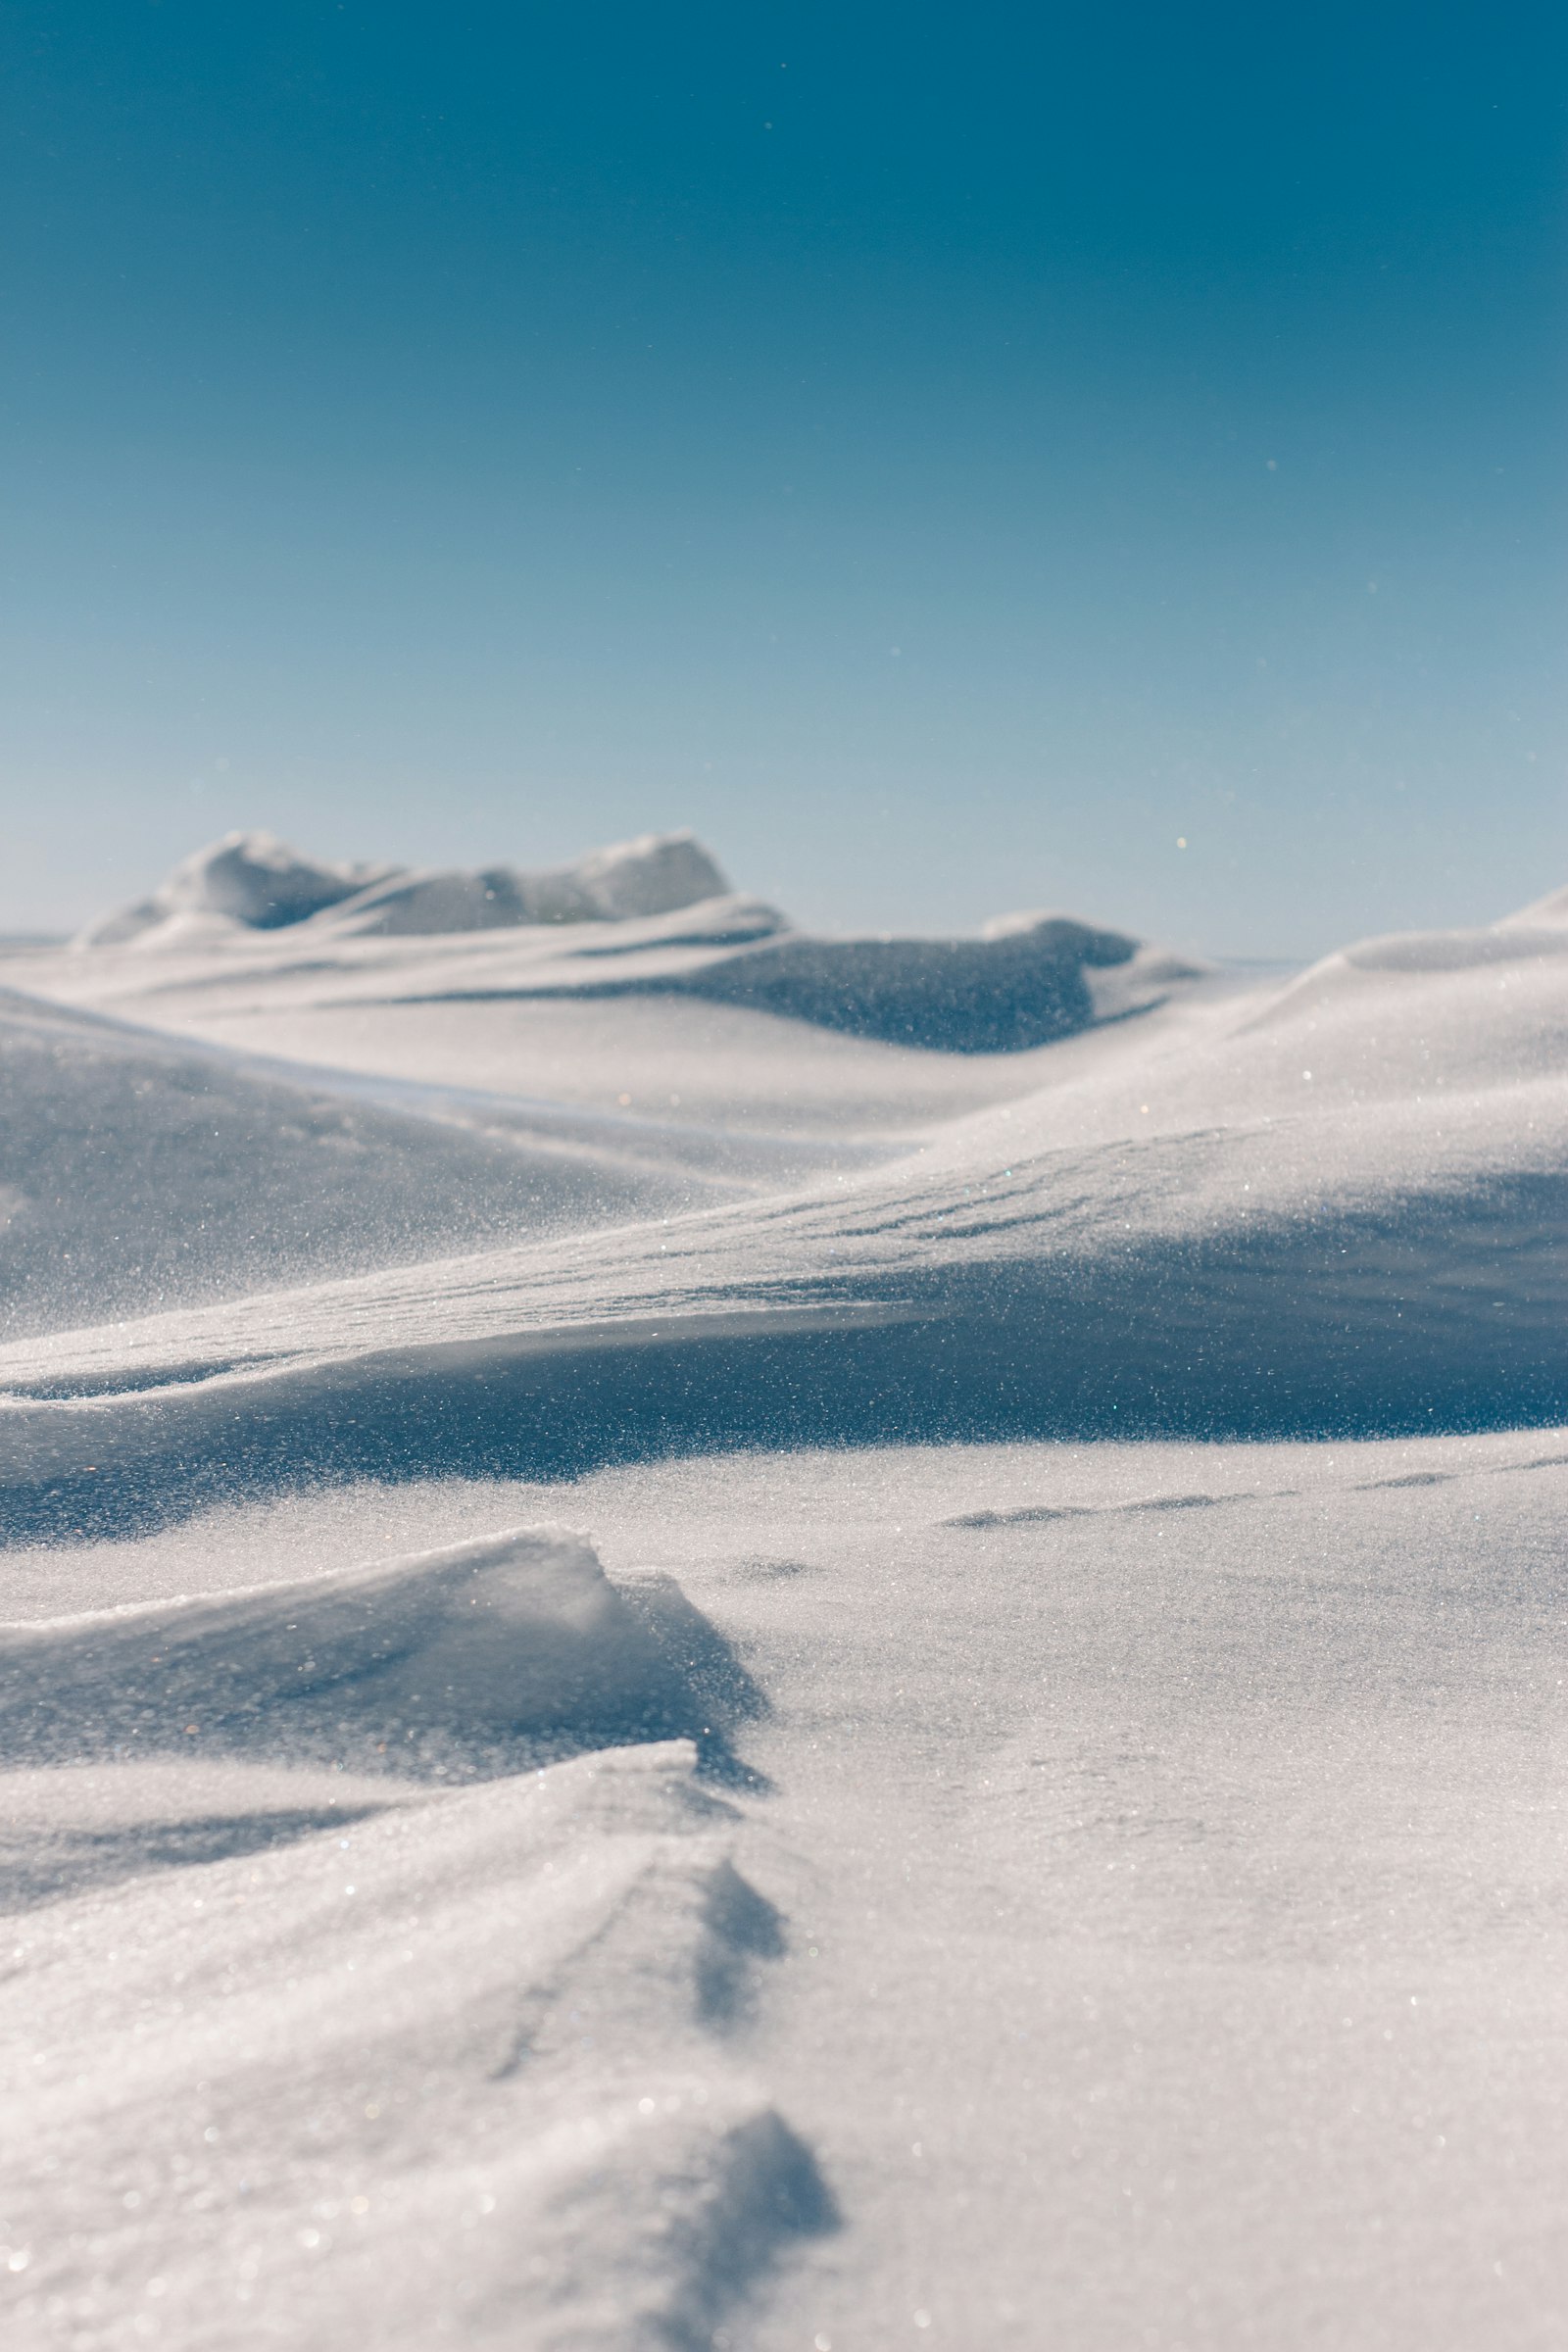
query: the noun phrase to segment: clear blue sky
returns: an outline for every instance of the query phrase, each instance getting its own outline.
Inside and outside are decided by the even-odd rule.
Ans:
[[[962,929],[1004,906],[1052,904],[1218,951],[1307,955],[1362,930],[1488,918],[1568,877],[1563,701],[1566,20],[1559,6],[1103,7],[397,5],[397,0],[20,0],[4,9],[5,721],[0,926],[61,926],[147,886],[187,847],[232,825],[265,824],[322,854],[546,863],[630,830],[693,824],[742,882],[827,928]]]

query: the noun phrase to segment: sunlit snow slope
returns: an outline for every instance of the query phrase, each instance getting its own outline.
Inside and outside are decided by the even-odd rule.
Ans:
[[[1433,1428],[1549,1418],[1568,1408],[1563,1285],[1568,1102],[1559,1077],[1568,1019],[1568,931],[1543,924],[1365,944],[1282,986],[1188,982],[1162,1005],[1029,1054],[994,1054],[983,1066],[1000,1101],[933,1124],[929,1095],[898,1132],[873,1113],[858,1137],[847,1107],[835,1156],[811,1171],[750,1160],[729,1199],[720,1168],[650,1171],[641,1120],[598,1140],[589,1214],[555,1213],[569,1230],[474,1250],[463,1223],[496,1211],[461,1160],[443,1173],[465,1205],[391,1267],[39,1337],[0,1351],[13,1508],[29,1524],[170,1507],[170,1495],[300,1473],[503,1468],[533,1476],[680,1445],[1158,1429],[1199,1433]],[[859,1062],[871,1101],[913,1061],[980,1073],[976,1059],[833,1039]],[[808,1079],[815,1030],[757,1012],[785,1127],[792,1032]],[[401,1202],[421,1180],[414,1145],[399,1142],[380,1200]],[[746,1032],[713,1041],[709,1085],[750,1058]],[[514,1031],[518,1086],[528,1086],[529,1026]],[[440,1128],[440,1154],[476,1152],[472,1137]],[[488,1136],[483,1166],[493,1194],[505,1165]],[[525,1161],[544,1224],[551,1200],[537,1165]],[[544,1054],[558,1006],[536,1008]],[[356,1241],[381,1210],[372,1186]],[[313,987],[334,1003],[335,971]]]
[[[1561,1510],[1568,1439],[1568,926],[1555,900],[1482,931],[1368,941],[1297,975],[1206,971],[1050,915],[966,943],[811,942],[711,884],[697,844],[636,843],[548,877],[329,870],[253,837],[201,854],[136,920],[7,959],[0,1007],[0,2320],[21,2350],[444,2344],[568,2352],[885,2352],[914,2343],[1081,2351],[1549,2352],[1568,2327],[1559,2190],[1568,2112]]]

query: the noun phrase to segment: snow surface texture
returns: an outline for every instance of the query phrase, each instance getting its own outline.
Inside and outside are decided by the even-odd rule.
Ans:
[[[15,1761],[67,1761],[150,1752],[247,1754],[333,1761],[423,1778],[514,1771],[543,1752],[680,1735],[697,1738],[710,1758],[723,1755],[723,1729],[756,1701],[743,1673],[703,1635],[695,1643],[677,1594],[645,1585],[633,1603],[608,1586],[592,1550],[565,1531],[520,1530],[322,1582],[318,1579],[11,1629],[0,1637],[0,1739]]]
[[[1003,918],[983,943],[809,943],[744,900],[450,933],[351,928],[382,882],[281,920],[198,905],[118,943],[10,956],[0,1018],[8,1342],[0,1348],[0,2286],[9,2345],[433,2344],[776,2352],[911,2345],[1389,2352],[1557,2346],[1568,2315],[1559,2181],[1568,2152],[1568,1886],[1562,1849],[1568,922],[1554,900],[1481,931],[1370,941],[1287,979],[1205,972],[1052,914]],[[1005,1016],[1054,960],[1086,993],[1048,1042]]]
[[[446,1099],[444,1118],[412,1115],[393,1093],[321,1084],[313,1072],[243,1061],[125,1024],[50,1005],[0,989],[0,1330],[9,1335],[169,1303],[241,1295],[267,1283],[363,1269],[423,1254],[432,1229],[467,1247],[663,1212],[738,1190],[734,1156],[685,1150],[655,1134],[637,1151],[604,1149],[603,1123]]]

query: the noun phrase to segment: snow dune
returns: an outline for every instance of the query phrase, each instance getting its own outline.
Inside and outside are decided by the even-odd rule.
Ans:
[[[837,2218],[811,2155],[726,2045],[737,2007],[779,1944],[771,1914],[729,1861],[737,1817],[693,1778],[691,1751],[678,1743],[604,1753],[456,1795],[369,1803],[345,1781],[295,1773],[288,1819],[270,1842],[228,1832],[223,1855],[74,1892],[66,1870],[43,1906],[15,1916],[0,2024],[10,2121],[0,2165],[16,2341],[336,2341],[368,2331],[380,2341],[616,2348],[710,2346],[714,2328],[780,2253]],[[191,1793],[122,1765],[116,1802],[142,1841],[187,1828]],[[44,1817],[58,1838],[79,1811],[106,1837],[94,1775],[57,1775]],[[203,1793],[244,1822],[255,1800],[242,1780]],[[38,1800],[31,1779],[10,1800],[13,1815]]]
[[[0,1349],[0,1412],[17,1524],[39,1527],[196,1500],[224,1481],[454,1469],[547,1477],[679,1445],[1125,1431],[1259,1432],[1412,1430],[1550,1420],[1567,1412],[1568,1104],[1557,1075],[1568,1041],[1568,965],[1559,929],[1498,931],[1353,950],[1283,985],[1192,984],[1139,1017],[1028,1055],[993,1055],[999,1101],[792,1183],[627,1221],[22,1343]]]
[[[1213,970],[1052,913],[1004,918],[975,942],[810,941],[734,892],[690,840],[654,836],[554,875],[331,869],[253,835],[198,855],[132,922],[9,957],[1,1009],[0,1947],[0,2257],[14,2339],[34,2348],[468,2343],[568,2352],[892,2352],[899,2346],[1548,2352],[1568,2312],[1557,2180],[1566,2153],[1561,1513],[1568,1437],[1568,929],[1556,899],[1479,930],[1369,940],[1294,974]]]
[[[904,1446],[641,1463],[552,1492],[446,1481],[309,1492],[118,1542],[10,1556],[17,1589],[180,1591],[226,1560],[287,1580],[305,1550],[328,1591],[358,1561],[551,1509],[593,1524],[613,1589],[657,1563],[744,1658],[770,1701],[737,1733],[756,1789],[705,1780],[679,1743],[615,1749],[476,1785],[233,1759],[94,1762],[5,1776],[6,1853],[33,1858],[6,1924],[5,2050],[21,2128],[0,2156],[20,2341],[129,2342],[152,2306],[169,2341],[252,2341],[259,2325],[323,2348],[366,2312],[382,2339],[625,2345],[982,2342],[1034,2352],[1042,2323],[1092,2352],[1165,2334],[1224,2346],[1551,2345],[1568,2293],[1555,2185],[1564,2160],[1561,1531],[1563,1432],[1352,1445]]]
[[[725,1733],[758,1702],[745,1675],[663,1581],[645,1582],[631,1592],[612,1591],[588,1545],[564,1531],[521,1530],[339,1575],[0,1630],[0,1756],[24,1764],[157,1753],[261,1755],[440,1778],[514,1771],[540,1756],[632,1740],[690,1736],[710,1764],[726,1754]]]
[[[216,2323],[326,2341],[351,2321],[405,2331],[461,2324],[477,2342],[697,2346],[790,2239],[834,2226],[834,2205],[808,2151],[724,2047],[787,1938],[778,1913],[735,1869],[728,1729],[760,1709],[756,1688],[667,1577],[612,1586],[581,1538],[529,1528],[327,1576],[0,1628],[0,1901],[18,1936],[0,2014],[16,2155],[42,2143],[46,2163],[0,2164],[10,2260],[36,2322],[69,2307],[75,2336],[116,2342],[153,2291],[159,2330],[198,2336]],[[479,1778],[500,1786],[454,1801],[427,1792]],[[54,2213],[60,2173],[72,2181],[72,2228]]]
[[[264,932],[308,924],[343,937],[441,933],[537,924],[615,921],[662,914],[725,895],[728,887],[713,860],[690,835],[647,836],[589,854],[569,867],[535,874],[503,865],[473,873],[415,871],[384,863],[333,864],[312,860],[267,833],[235,833],[193,854],[171,874],[151,898],[103,918],[80,936],[85,947],[116,946],[134,941],[147,950],[205,936],[221,938],[226,925]]]
[[[442,1095],[433,1107],[410,1095],[212,1053],[151,1030],[0,991],[0,1330],[13,1334],[73,1326],[91,1318],[243,1295],[262,1286],[422,1257],[433,1230],[466,1247],[683,1209],[695,1200],[731,1197],[747,1170],[730,1156],[645,1128],[607,1135],[604,1123]]]
[[[323,868],[267,835],[233,835],[187,859],[152,899],[87,929],[55,980],[73,1002],[107,1005],[215,981],[229,998],[259,981],[310,986],[325,967],[336,974],[335,998],[466,1003],[533,998],[676,997],[750,1007],[863,1037],[961,1053],[1015,1051],[1044,1044],[1145,1002],[1197,969],[1171,956],[1140,956],[1136,940],[1062,916],[1038,914],[1003,920],[978,941],[815,940],[792,933],[773,907],[733,894],[712,859],[689,835],[653,836],[593,854],[557,875],[529,876],[506,867],[473,874],[386,874],[361,884],[366,868]]]

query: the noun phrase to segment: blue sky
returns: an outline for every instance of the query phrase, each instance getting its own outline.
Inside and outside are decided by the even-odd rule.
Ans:
[[[232,825],[265,824],[322,854],[546,863],[626,831],[693,824],[744,884],[824,928],[959,930],[1005,906],[1051,904],[1221,952],[1305,956],[1364,930],[1488,918],[1568,877],[1563,721],[1565,22],[1549,7],[1231,8],[582,8],[17,0],[4,24],[5,833],[0,926],[63,926],[146,886],[186,848]]]

